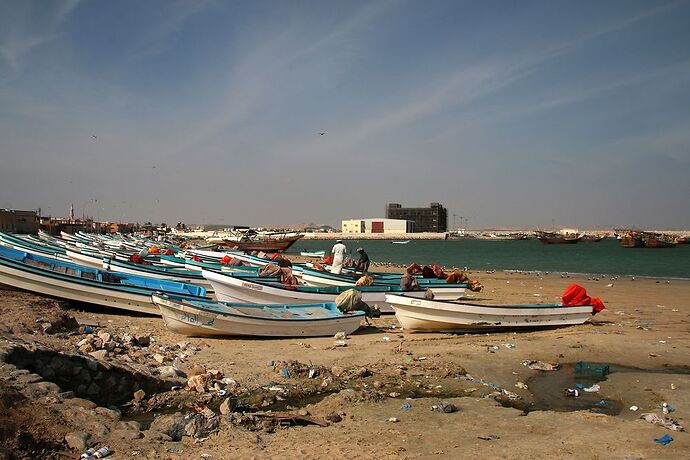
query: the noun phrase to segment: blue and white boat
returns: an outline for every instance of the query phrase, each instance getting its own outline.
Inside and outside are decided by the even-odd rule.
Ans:
[[[152,294],[152,302],[158,306],[167,327],[174,332],[190,336],[250,336],[273,337],[306,337],[331,336],[341,331],[350,334],[359,328],[365,313],[360,311],[349,314],[341,313],[334,303],[324,303],[293,305],[273,305],[221,302],[205,299],[196,299],[164,294]]]
[[[119,273],[112,273],[94,268],[75,264],[52,258],[37,255],[5,247],[0,247],[0,283],[39,294],[131,311],[160,315],[159,308],[152,303],[151,295],[157,291],[194,298],[204,298],[206,291],[203,287],[190,284]]]
[[[429,294],[424,287],[414,291],[402,291],[399,285],[375,286],[329,286],[319,287],[299,285],[283,285],[274,278],[268,278],[203,270],[202,274],[212,284],[217,300],[236,302],[246,302],[262,304],[292,304],[333,302],[340,293],[353,288],[361,292],[363,301],[370,305],[378,305],[382,313],[393,313],[393,310],[386,301],[385,294],[399,293],[418,298],[423,298]],[[465,292],[464,285],[447,284],[443,287],[435,288],[431,290],[435,298],[446,300],[455,300],[461,298]]]

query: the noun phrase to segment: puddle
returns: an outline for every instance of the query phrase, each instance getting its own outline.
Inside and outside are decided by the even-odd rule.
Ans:
[[[588,387],[606,380],[608,376],[595,372],[579,372],[583,369],[576,363],[564,363],[557,371],[537,372],[534,376],[526,380],[530,392],[533,396],[533,401],[500,401],[503,406],[519,409],[526,413],[541,410],[564,412],[584,410],[610,415],[619,415],[625,406],[622,401],[607,398],[605,388],[597,392],[586,392],[579,388],[579,397],[566,397],[564,393],[566,389],[573,389],[577,387]],[[586,363],[591,367],[596,367],[608,366],[608,374],[628,372],[632,373],[655,374],[677,374],[686,375],[690,374],[690,369],[669,367],[656,369],[643,369],[615,364],[605,363]]]

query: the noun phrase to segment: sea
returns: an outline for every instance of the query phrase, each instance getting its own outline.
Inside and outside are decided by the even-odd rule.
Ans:
[[[622,248],[614,237],[595,243],[559,244],[544,245],[536,239],[520,240],[487,240],[466,238],[454,240],[412,240],[407,244],[393,244],[387,240],[344,240],[352,257],[357,258],[356,248],[363,247],[373,262],[377,262],[407,265],[414,262],[424,265],[435,263],[447,267],[467,267],[472,270],[529,271],[600,275],[629,275],[673,279],[690,279],[690,244],[680,245],[672,249]],[[298,240],[287,253],[298,253],[303,250],[324,250],[328,253],[335,241],[327,240]]]

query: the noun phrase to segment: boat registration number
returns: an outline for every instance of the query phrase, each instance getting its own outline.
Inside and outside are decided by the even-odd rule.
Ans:
[[[242,287],[243,287],[255,290],[259,290],[259,291],[263,290],[263,286],[256,284],[244,282],[242,283]]]

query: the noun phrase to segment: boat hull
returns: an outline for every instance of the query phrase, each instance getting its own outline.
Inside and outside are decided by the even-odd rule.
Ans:
[[[562,326],[582,324],[592,316],[592,306],[571,307],[555,306],[546,306],[542,307],[534,306],[485,306],[457,303],[431,301],[423,299],[414,299],[406,296],[388,295],[387,300],[395,310],[396,317],[404,329],[414,331],[433,331],[442,332],[511,329],[520,329]]]
[[[244,251],[283,252],[293,245],[297,241],[304,235],[299,235],[297,236],[277,239],[269,238],[253,241],[241,241],[223,240],[218,244],[221,246],[233,249]]]
[[[316,320],[300,320],[266,319],[247,316],[222,314],[209,310],[179,303],[154,295],[153,300],[159,308],[162,316],[167,327],[174,332],[189,336],[244,336],[267,337],[308,337],[331,336],[340,331],[350,334],[359,328],[363,315],[345,315],[341,317]]]
[[[245,302],[261,304],[290,304],[334,302],[338,294],[328,293],[306,292],[295,289],[276,287],[255,282],[249,280],[209,271],[203,271],[204,277],[212,284],[217,300],[233,302]],[[386,302],[386,295],[390,290],[381,289],[373,292],[362,290],[362,300],[369,305],[378,305],[382,313],[393,313],[392,306]],[[432,291],[437,299],[454,300],[461,298],[464,294],[466,288],[451,287],[447,288],[433,288]],[[426,294],[425,290],[406,292],[410,297],[423,298]]]
[[[67,280],[53,278],[46,275],[26,271],[6,265],[0,265],[0,283],[35,293],[73,301],[77,301],[136,312],[160,316],[160,312],[157,306],[152,303],[150,295],[116,290],[105,287],[93,286]]]

